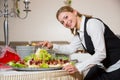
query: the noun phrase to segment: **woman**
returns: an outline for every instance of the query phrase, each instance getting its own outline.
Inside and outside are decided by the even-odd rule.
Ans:
[[[80,13],[74,9],[68,6],[62,6],[58,11],[56,15],[57,18],[60,23],[67,28],[70,29],[74,36],[74,38],[72,42],[68,45],[64,46],[55,45],[47,41],[39,43],[38,45],[46,46],[47,48],[51,48],[55,50],[67,53],[72,53],[74,52],[82,45],[85,50],[93,56],[88,60],[85,61],[81,63],[78,63],[74,66],[69,64],[62,68],[72,74],[78,71],[82,74],[83,72],[84,76],[84,80],[119,80],[120,78],[119,76],[120,72],[120,39],[110,30],[106,24],[99,19],[95,18],[94,17],[85,15]],[[101,64],[101,62],[104,66],[104,69],[103,67]]]

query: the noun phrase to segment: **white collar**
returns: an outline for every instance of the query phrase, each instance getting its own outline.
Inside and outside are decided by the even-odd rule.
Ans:
[[[85,18],[87,17],[83,16],[82,15],[81,20],[80,28],[77,32],[81,33],[79,32],[84,32],[84,28]]]

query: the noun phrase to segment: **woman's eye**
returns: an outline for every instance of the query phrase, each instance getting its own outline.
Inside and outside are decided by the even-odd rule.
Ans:
[[[64,24],[64,21],[62,21],[62,24]]]
[[[64,24],[64,21],[61,21],[61,24]]]
[[[69,16],[65,16],[64,19],[67,19],[68,17]]]

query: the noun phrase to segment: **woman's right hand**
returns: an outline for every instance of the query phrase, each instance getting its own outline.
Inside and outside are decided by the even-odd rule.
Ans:
[[[71,64],[68,64],[64,66],[63,69],[64,70],[68,72],[69,74],[73,74],[77,72],[78,72],[78,70],[75,66]]]
[[[42,41],[44,42],[39,42],[38,41],[37,46],[45,47],[49,49],[52,49],[53,48],[53,44],[51,42],[47,41]]]

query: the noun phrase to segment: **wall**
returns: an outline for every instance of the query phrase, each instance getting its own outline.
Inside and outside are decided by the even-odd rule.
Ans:
[[[9,17],[9,41],[23,41],[46,40],[52,41],[53,40],[70,40],[72,36],[69,30],[65,28],[57,21],[56,16],[56,12],[58,9],[59,8],[64,5],[63,0],[31,0],[30,7],[31,11],[32,10],[29,14],[28,18],[27,18],[24,20],[19,19],[16,17],[12,17],[14,18]],[[81,13],[93,15],[93,16],[101,18],[105,23],[109,25],[112,30],[117,34],[120,34],[120,0],[72,0],[72,7],[73,7],[81,12]],[[4,18],[2,17],[0,17],[0,41],[2,41],[4,40],[3,25]],[[25,15],[22,11],[23,8],[24,10],[24,5],[21,0],[19,7],[20,5],[21,12],[23,17]],[[3,9],[3,1],[5,0],[0,0],[0,9]],[[10,5],[9,4],[9,8],[12,7],[12,1],[15,1],[13,0],[8,0]]]

